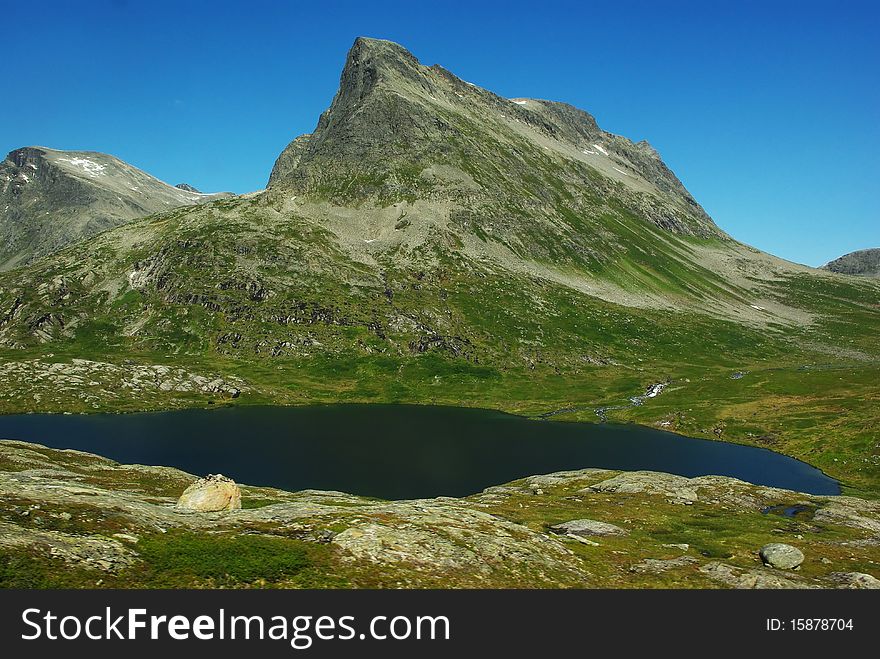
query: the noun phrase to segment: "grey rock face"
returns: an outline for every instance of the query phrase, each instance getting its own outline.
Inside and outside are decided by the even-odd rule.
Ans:
[[[110,155],[94,152],[62,151],[41,147],[24,147],[11,152],[0,165],[0,270],[13,268],[60,249],[77,240],[141,217],[181,206],[194,204],[229,195],[202,195],[194,191],[173,187]]]
[[[621,536],[628,535],[628,531],[618,526],[612,524],[594,520],[586,519],[578,519],[551,526],[551,531],[561,534],[568,534],[580,536]]]
[[[175,187],[186,192],[196,193],[197,194],[202,194],[199,190],[192,186],[186,183],[178,183]]]
[[[880,277],[880,248],[872,248],[870,249],[860,250],[847,254],[836,259],[823,266],[823,269],[838,273],[874,277]]]
[[[782,543],[770,543],[761,548],[759,554],[763,562],[769,566],[780,569],[794,569],[800,566],[804,559],[804,554],[798,549],[790,545]]]

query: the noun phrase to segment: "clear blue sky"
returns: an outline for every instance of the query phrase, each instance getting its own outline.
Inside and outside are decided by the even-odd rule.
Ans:
[[[345,54],[358,34],[401,42],[426,64],[440,63],[463,78],[508,97],[527,96],[566,101],[594,113],[603,128],[635,140],[648,139],[722,228],[741,240],[794,261],[817,265],[850,250],[880,245],[880,1],[702,1],[466,2],[221,2],[93,0],[82,2],[42,0],[38,3],[4,2],[0,35],[4,47],[0,71],[4,91],[0,109],[0,151],[30,144],[109,152],[169,182],[189,182],[203,190],[248,191],[263,188],[276,155],[295,135],[311,131],[335,92]]]

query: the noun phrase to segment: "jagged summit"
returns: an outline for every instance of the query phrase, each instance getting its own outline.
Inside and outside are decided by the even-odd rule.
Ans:
[[[362,37],[358,37],[348,53],[340,81],[339,97],[362,98],[377,84],[389,83],[396,75],[416,82],[424,77],[421,64],[415,56],[399,44],[385,40]]]
[[[40,146],[30,146],[13,150],[0,165],[0,270],[15,267],[37,257],[51,253],[79,239],[143,216],[181,206],[199,203],[216,197],[169,185],[111,155],[89,151],[62,151]]]
[[[604,204],[613,198],[628,211],[674,233],[725,237],[648,142],[634,142],[601,130],[592,114],[565,103],[525,98],[507,99],[465,81],[438,65],[424,66],[404,47],[389,41],[358,37],[347,56],[336,95],[312,133],[298,137],[279,155],[269,180],[269,188],[285,188],[330,199],[337,203],[373,203],[384,205],[402,200],[428,199],[449,201],[486,216],[536,198],[550,214],[561,203],[588,195]],[[590,209],[571,209],[578,213],[595,212],[595,202]]]

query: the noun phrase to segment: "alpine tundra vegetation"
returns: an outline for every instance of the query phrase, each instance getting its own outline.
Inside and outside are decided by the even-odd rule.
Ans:
[[[846,497],[820,497],[754,486],[730,479],[589,470],[524,479],[461,499],[383,502],[332,492],[289,492],[243,487],[241,510],[195,514],[172,506],[194,477],[171,469],[122,466],[95,456],[6,441],[0,454],[3,495],[0,581],[6,585],[143,586],[651,586],[820,587],[876,584],[880,554],[880,446],[877,432],[880,397],[880,280],[795,265],[738,242],[718,227],[650,145],[603,131],[589,113],[563,103],[527,98],[506,99],[462,80],[440,66],[423,66],[403,46],[359,37],[347,56],[337,94],[312,133],[295,138],[277,159],[264,191],[216,198],[165,185],[109,156],[28,148],[13,152],[0,168],[0,236],[0,412],[121,412],[215,405],[299,405],[334,402],[426,403],[487,408],[562,421],[634,422],[697,437],[764,447],[807,461],[841,482]],[[805,556],[796,572],[763,566],[787,550],[760,550],[773,542],[792,545]],[[118,201],[80,191],[99,185]]]

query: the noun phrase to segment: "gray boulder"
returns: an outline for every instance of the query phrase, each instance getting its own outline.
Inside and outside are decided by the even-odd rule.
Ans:
[[[765,565],[780,569],[796,569],[801,565],[804,559],[804,554],[798,549],[790,545],[782,543],[770,543],[761,548],[759,554]]]

